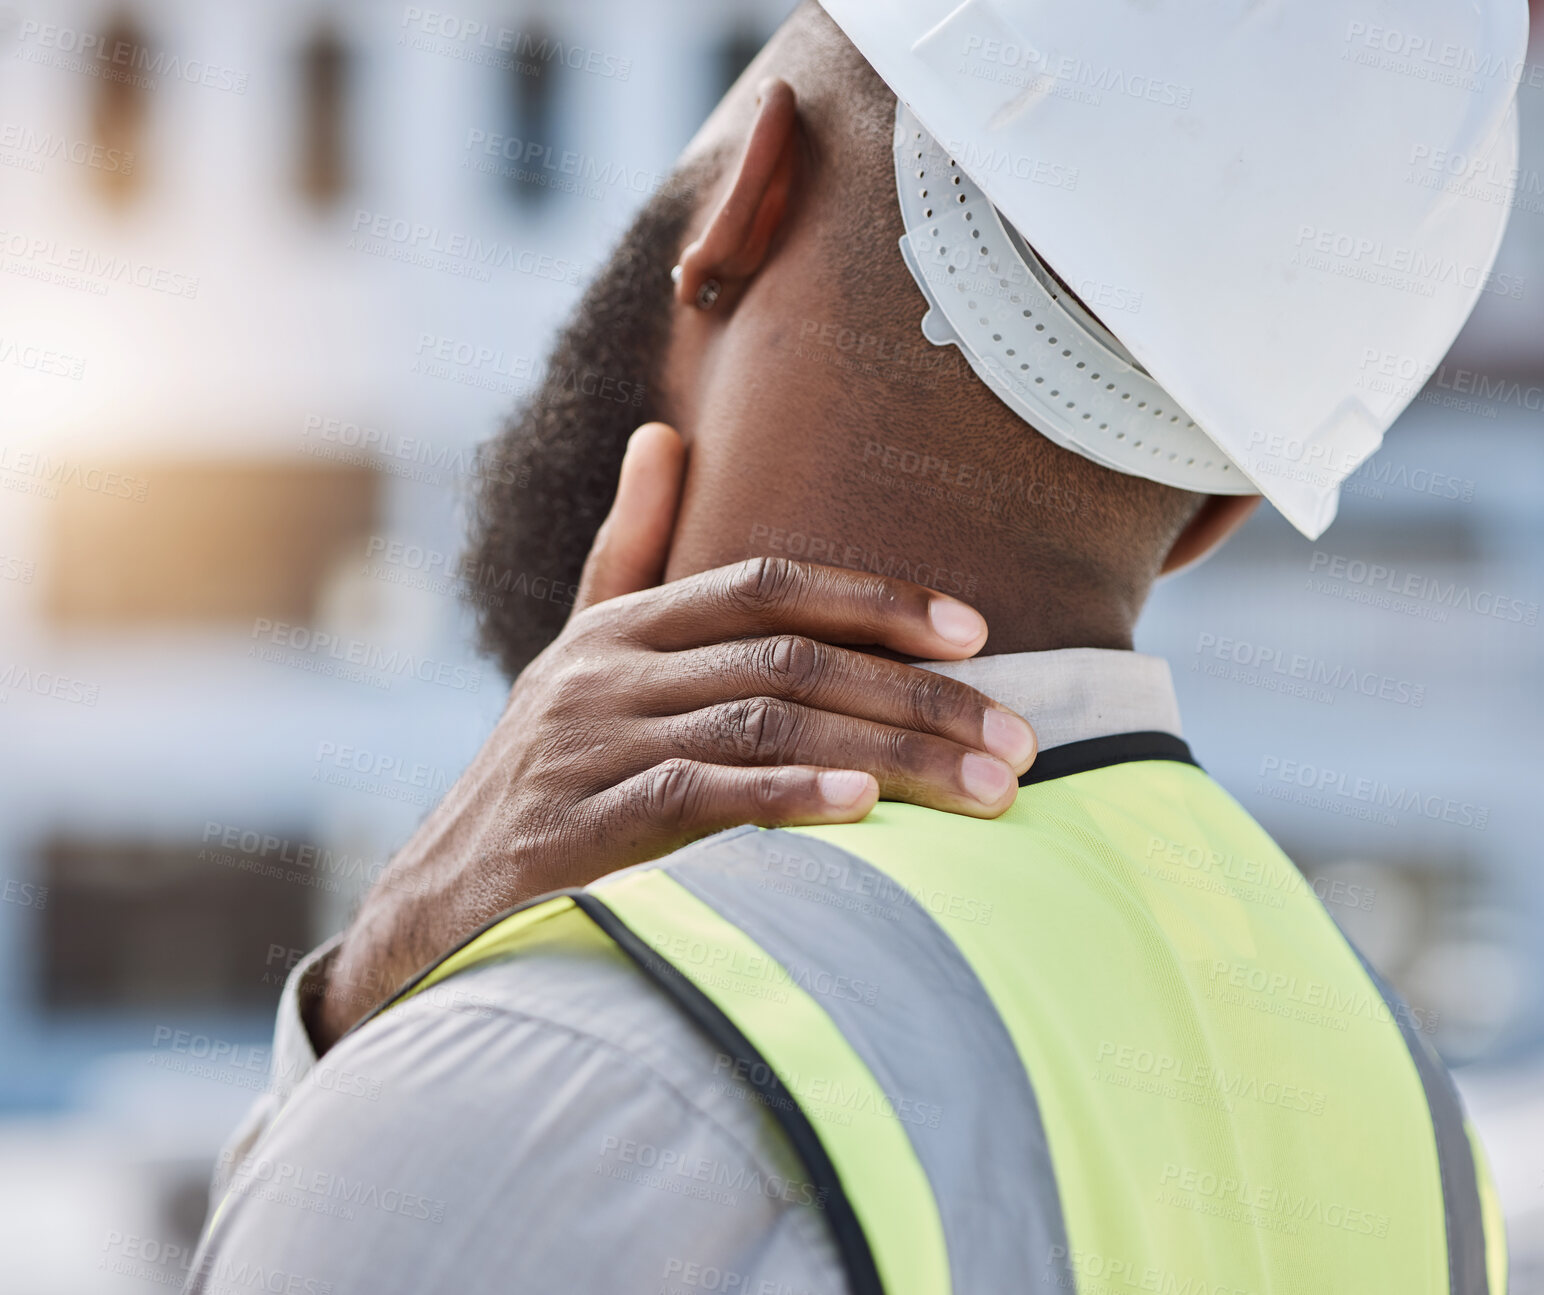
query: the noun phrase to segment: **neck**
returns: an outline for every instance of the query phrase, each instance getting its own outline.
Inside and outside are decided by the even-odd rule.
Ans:
[[[981,655],[1080,647],[1131,650],[1134,625],[1147,592],[1147,582],[1130,574],[1113,574],[1069,552],[1057,531],[1041,533],[970,520],[929,499],[831,499],[809,489],[798,465],[754,471],[702,462],[700,455],[690,473],[665,578],[674,579],[755,556],[783,557],[909,580],[968,602],[985,616],[991,633]]]
[[[981,655],[990,655],[1080,647],[1132,650],[1135,614],[1120,607],[1113,599],[1095,599],[1086,592],[1025,587],[1003,594],[977,598],[973,603],[986,619],[992,631]]]

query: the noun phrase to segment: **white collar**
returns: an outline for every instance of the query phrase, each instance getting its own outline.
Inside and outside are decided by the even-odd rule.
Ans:
[[[1178,706],[1168,663],[1160,658],[1120,650],[1074,648],[1058,650],[1005,654],[952,662],[916,662],[920,666],[963,682],[1022,715],[1035,729],[1041,751],[1076,741],[1133,732],[1163,732],[1182,738]]]

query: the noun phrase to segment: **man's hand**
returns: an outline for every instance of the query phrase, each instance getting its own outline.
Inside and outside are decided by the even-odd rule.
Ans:
[[[617,499],[587,562],[576,608],[563,632],[516,680],[504,715],[476,759],[393,862],[344,937],[323,998],[309,1013],[313,1039],[322,1050],[409,976],[502,910],[551,890],[580,885],[728,826],[832,823],[860,820],[881,796],[977,816],[995,816],[1007,808],[1035,751],[1034,733],[1023,719],[955,680],[842,645],[870,646],[917,658],[956,659],[972,656],[987,639],[985,620],[963,603],[912,583],[822,566],[761,557],[654,588],[665,566],[684,469],[684,453],[673,429],[653,423],[636,431],[624,459]]]

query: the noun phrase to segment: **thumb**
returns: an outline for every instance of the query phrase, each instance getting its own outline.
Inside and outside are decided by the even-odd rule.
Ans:
[[[626,594],[655,586],[661,580],[669,550],[685,472],[685,448],[678,433],[665,423],[653,422],[638,427],[628,440],[613,506],[599,529],[583,570],[574,611]]]

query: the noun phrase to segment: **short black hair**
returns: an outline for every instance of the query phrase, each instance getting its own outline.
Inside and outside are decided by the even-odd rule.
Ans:
[[[481,645],[512,678],[559,633],[567,617],[588,551],[612,501],[627,440],[638,425],[663,417],[663,361],[670,325],[670,272],[694,209],[703,167],[682,169],[651,198],[582,297],[549,356],[540,386],[483,451],[484,468],[474,496],[469,569],[478,574],[475,606]],[[618,399],[595,396],[598,381]]]

